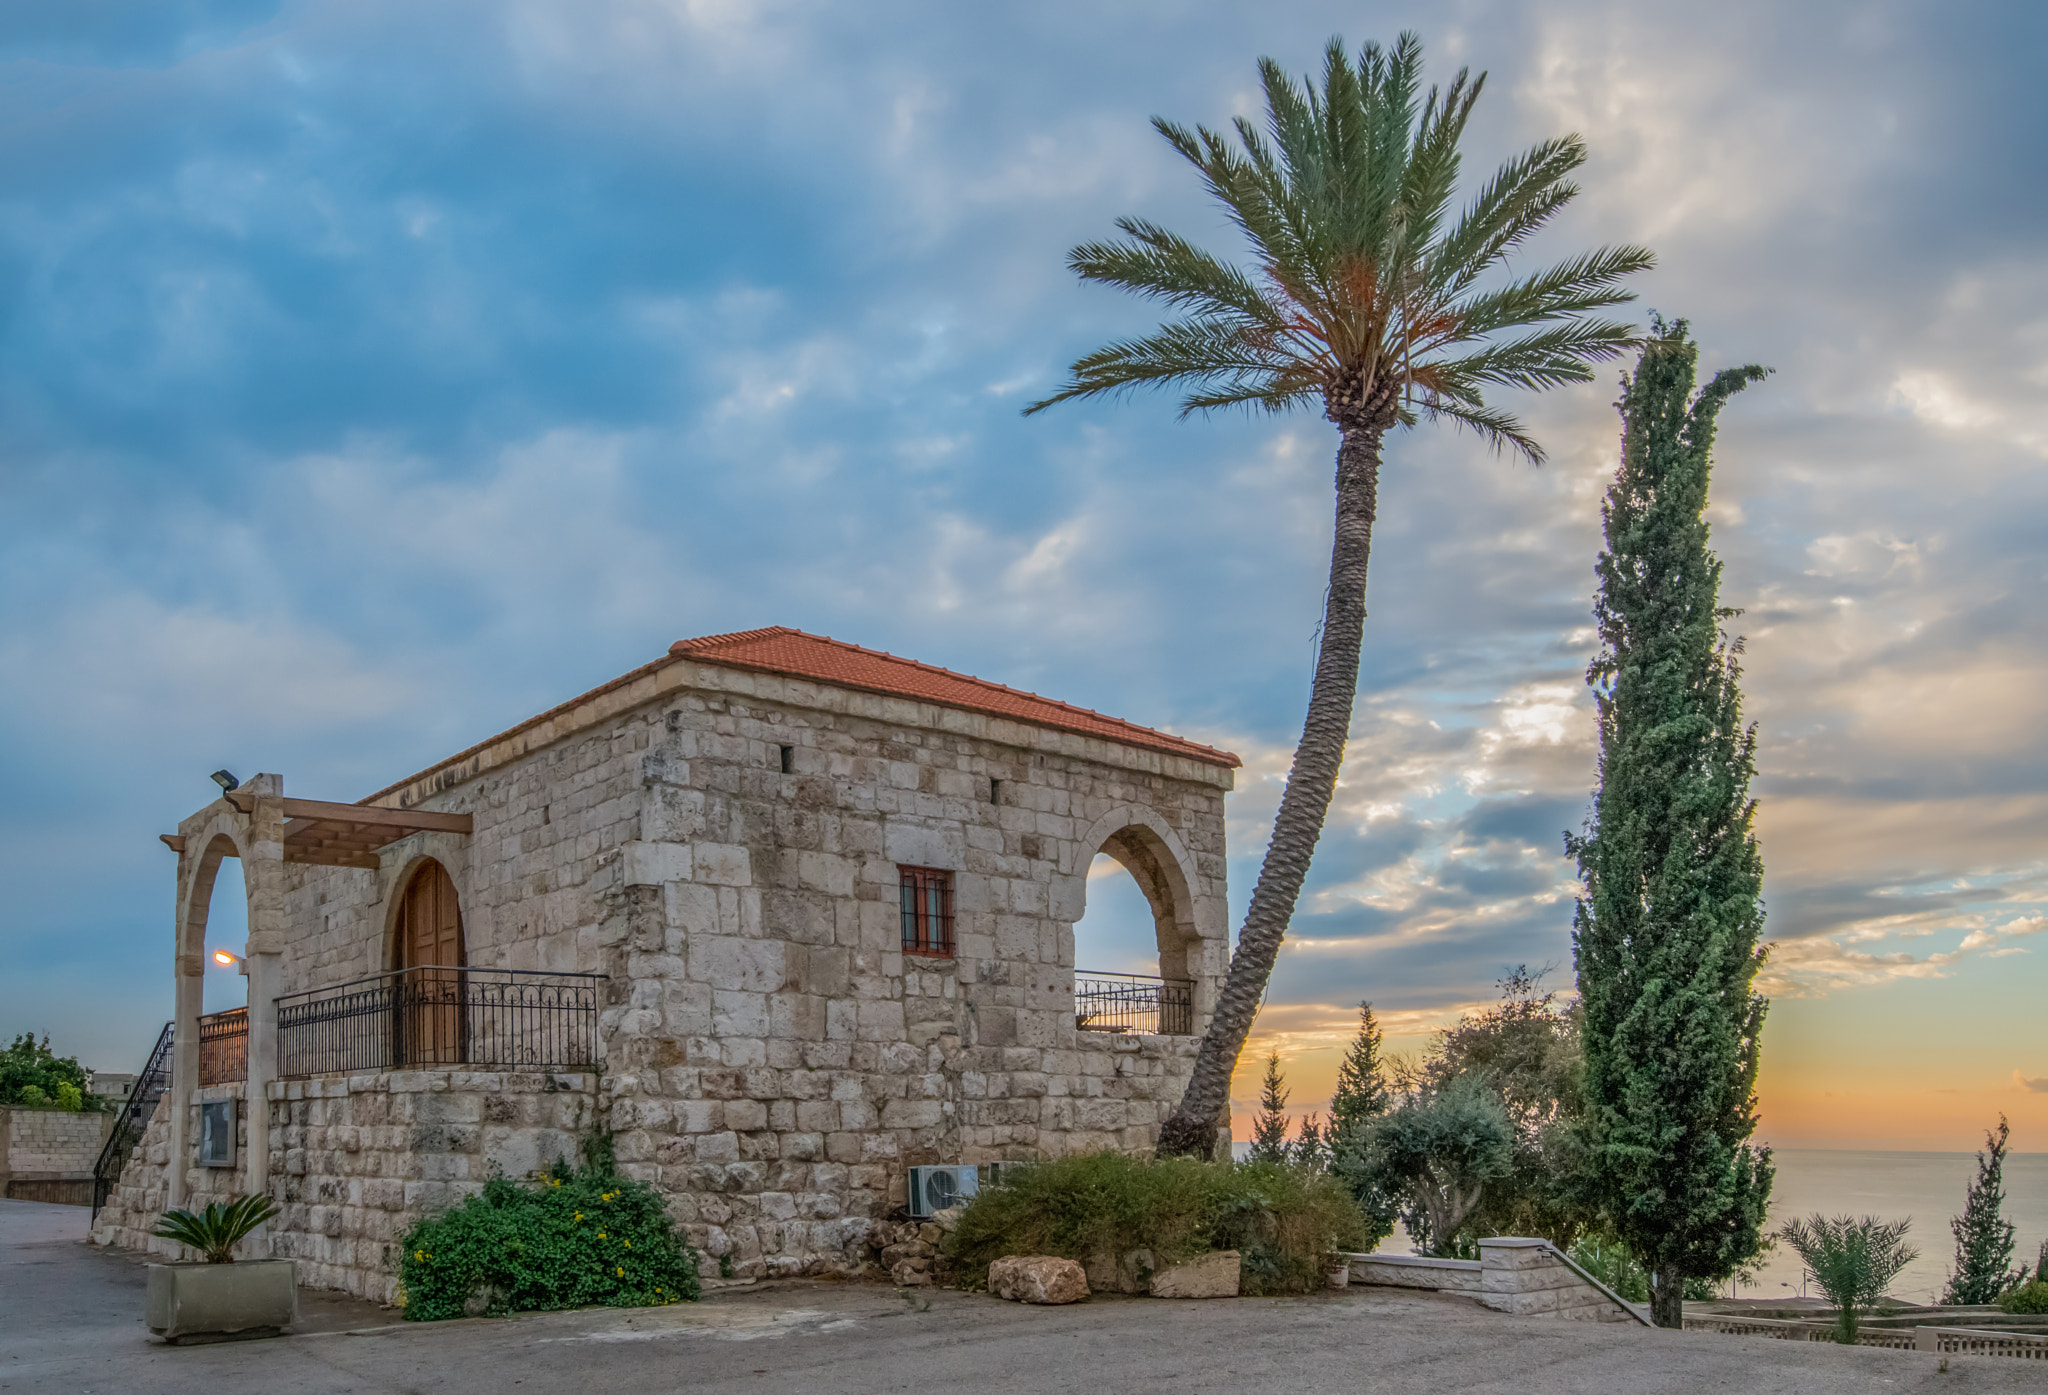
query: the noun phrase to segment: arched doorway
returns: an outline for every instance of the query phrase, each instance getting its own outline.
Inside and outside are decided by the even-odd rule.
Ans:
[[[464,988],[466,956],[458,897],[451,878],[441,863],[428,858],[410,875],[398,905],[394,936],[396,1062],[408,1066],[461,1064],[468,1059]]]

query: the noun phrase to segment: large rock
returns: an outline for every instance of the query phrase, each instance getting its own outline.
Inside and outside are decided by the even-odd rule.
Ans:
[[[1018,1302],[1055,1305],[1075,1302],[1089,1297],[1089,1287],[1082,1267],[1074,1261],[1050,1256],[1011,1256],[995,1260],[989,1268],[989,1289],[995,1296]]]
[[[1153,1297],[1187,1299],[1233,1297],[1238,1294],[1240,1282],[1240,1254],[1236,1251],[1217,1251],[1188,1262],[1157,1271],[1151,1277],[1150,1292]]]

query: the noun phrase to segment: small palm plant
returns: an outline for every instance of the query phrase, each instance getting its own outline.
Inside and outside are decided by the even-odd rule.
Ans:
[[[1867,1216],[1859,1219],[1846,1216],[1830,1218],[1819,1214],[1786,1223],[1778,1233],[1800,1257],[1838,1313],[1837,1340],[1844,1344],[1856,1344],[1861,1309],[1875,1303],[1906,1266],[1919,1256],[1917,1248],[1904,1242],[1911,1218],[1889,1223]]]
[[[233,1261],[232,1248],[258,1227],[276,1215],[279,1209],[269,1197],[254,1193],[208,1204],[201,1211],[172,1210],[163,1214],[153,1235],[181,1243],[201,1253],[207,1263],[228,1263]]]

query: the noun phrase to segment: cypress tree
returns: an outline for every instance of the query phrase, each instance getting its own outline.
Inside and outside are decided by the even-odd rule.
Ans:
[[[1769,1149],[1752,1147],[1759,1038],[1767,1003],[1752,987],[1760,964],[1762,859],[1753,833],[1755,730],[1742,724],[1738,679],[1741,644],[1721,629],[1734,613],[1717,604],[1721,564],[1708,546],[1709,457],[1718,412],[1733,393],[1766,375],[1755,365],[1721,371],[1695,396],[1697,350],[1684,323],[1657,320],[1618,405],[1624,422],[1622,461],[1603,508],[1607,550],[1599,557],[1596,617],[1603,647],[1587,673],[1598,704],[1601,779],[1584,837],[1566,836],[1583,884],[1573,935],[1583,1016],[1589,1183],[1609,1219],[1653,1278],[1652,1316],[1660,1327],[1680,1327],[1685,1279],[1721,1280],[1757,1253],[1772,1176]]]
[[[1970,1305],[1994,1303],[2003,1292],[2028,1278],[2023,1267],[2015,1270],[2010,1266],[2016,1249],[2016,1227],[2002,1217],[2002,1167],[2007,1151],[2010,1125],[2002,1113],[1996,1133],[1987,1130],[1985,1151],[1977,1155],[1977,1177],[1967,1190],[1964,1213],[1953,1218],[1950,1226],[1957,1245],[1954,1269],[1942,1301],[1946,1304]]]
[[[1260,1113],[1256,1116],[1248,1161],[1287,1162],[1291,1154],[1285,1110],[1288,1094],[1284,1087],[1277,1049],[1269,1054],[1263,1078]]]

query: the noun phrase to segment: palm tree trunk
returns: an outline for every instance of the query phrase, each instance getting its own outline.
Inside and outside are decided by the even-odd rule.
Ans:
[[[1198,1051],[1189,1085],[1176,1111],[1162,1124],[1157,1145],[1160,1154],[1213,1155],[1220,1121],[1228,1107],[1230,1080],[1260,1003],[1320,837],[1344,755],[1356,693],[1365,611],[1364,605],[1383,428],[1376,423],[1345,427],[1337,458],[1335,524],[1329,586],[1315,674],[1304,728],[1274,823],[1273,832],[1221,994]]]

